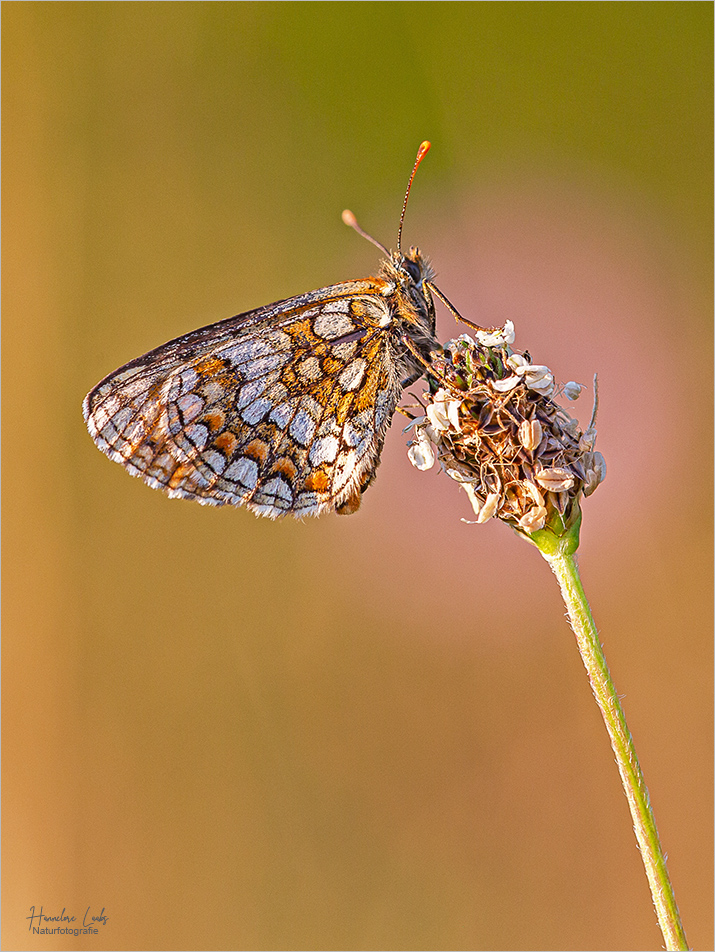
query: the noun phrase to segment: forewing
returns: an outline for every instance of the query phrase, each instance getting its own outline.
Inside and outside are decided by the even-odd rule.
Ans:
[[[316,515],[329,510],[353,511],[377,464],[385,433],[401,393],[390,345],[390,316],[379,279],[369,279],[312,292],[203,328],[168,343],[117,370],[87,395],[84,407],[88,428],[101,451],[152,486],[202,503],[244,505],[261,515]]]

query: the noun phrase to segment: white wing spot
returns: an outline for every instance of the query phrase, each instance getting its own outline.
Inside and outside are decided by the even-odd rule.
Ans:
[[[247,406],[263,394],[266,386],[266,380],[260,378],[251,381],[242,386],[239,392],[236,404],[237,409],[241,410]]]
[[[346,391],[354,390],[359,386],[363,379],[366,367],[365,359],[359,358],[352,361],[341,373],[339,377],[339,382],[342,388]]]
[[[286,354],[278,353],[270,353],[265,356],[254,359],[250,356],[243,362],[246,363],[244,372],[247,379],[253,379],[267,375],[283,366],[287,358]]]
[[[271,412],[269,419],[277,425],[282,431],[286,427],[292,415],[296,405],[296,400],[292,399],[274,407]]]
[[[333,492],[338,492],[345,487],[354,471],[357,460],[357,455],[355,451],[351,449],[340,454],[335,465],[335,471],[333,487]]]
[[[339,446],[339,441],[335,436],[330,435],[321,437],[314,441],[309,453],[309,461],[314,467],[324,462],[333,462],[336,458]]]
[[[185,433],[188,439],[196,449],[200,451],[204,449],[208,440],[209,433],[208,428],[200,424],[192,424],[185,429]]]
[[[343,343],[337,344],[333,346],[332,351],[333,355],[338,359],[342,361],[346,361],[352,358],[357,348],[357,341],[349,341]]]
[[[222,453],[214,450],[209,450],[202,455],[203,461],[217,474],[221,474],[226,466],[226,460]]]
[[[301,378],[309,382],[315,381],[320,378],[322,374],[319,361],[316,357],[311,356],[301,362],[298,366],[298,372]]]
[[[316,335],[325,339],[333,339],[348,334],[355,330],[355,326],[347,314],[328,311],[324,311],[316,317],[313,323],[313,330]]]
[[[196,386],[198,379],[197,373],[194,370],[188,369],[181,373],[180,378],[180,388],[184,391],[192,391]]]
[[[259,398],[244,408],[241,414],[242,419],[249,425],[255,425],[264,417],[271,407],[271,402],[263,398]]]
[[[246,489],[250,490],[254,489],[257,483],[258,471],[258,467],[256,462],[246,457],[242,457],[229,465],[225,471],[224,476],[225,478],[236,482]]]
[[[297,412],[290,425],[289,432],[301,445],[305,446],[309,444],[315,431],[316,424],[314,419],[302,408]]]

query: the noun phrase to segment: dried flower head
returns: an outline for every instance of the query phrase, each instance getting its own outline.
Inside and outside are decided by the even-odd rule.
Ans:
[[[606,476],[604,456],[594,450],[596,404],[589,428],[581,433],[578,422],[553,400],[555,380],[547,366],[532,363],[529,355],[512,352],[514,326],[508,321],[503,330],[477,332],[475,340],[466,335],[447,343],[440,354],[434,353],[424,416],[414,420],[407,429],[414,431],[408,450],[410,460],[420,470],[430,469],[438,459],[445,472],[465,489],[480,524],[495,516],[526,535],[544,528],[567,530],[579,519],[579,498],[589,495]],[[568,383],[562,390],[569,399],[577,398],[581,385]]]

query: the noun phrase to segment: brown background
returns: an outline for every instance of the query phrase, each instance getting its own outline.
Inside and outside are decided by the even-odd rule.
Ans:
[[[171,337],[245,309],[375,270],[376,251],[344,227],[339,212],[348,205],[375,236],[393,244],[404,187],[419,141],[434,141],[413,188],[404,237],[433,257],[441,288],[473,321],[517,323],[517,343],[564,380],[601,378],[600,447],[609,464],[608,479],[585,506],[581,570],[646,775],[686,930],[694,948],[712,948],[711,378],[712,6],[700,3],[15,4],[3,5],[3,212],[4,704],[3,947],[20,949],[273,948],[655,949],[661,941],[610,748],[546,563],[502,525],[472,526],[465,495],[448,479],[409,467],[399,417],[389,435],[379,476],[356,517],[280,523],[170,500],[130,478],[95,449],[81,422],[81,398],[106,372]],[[107,914],[97,938],[32,937],[26,919],[33,905],[47,914]],[[443,339],[462,331],[442,312]],[[590,413],[590,388],[576,406],[584,422]]]

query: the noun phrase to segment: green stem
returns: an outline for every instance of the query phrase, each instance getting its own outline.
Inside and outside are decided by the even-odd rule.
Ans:
[[[659,839],[649,796],[622,708],[611,677],[593,619],[581,582],[571,545],[556,546],[548,554],[540,547],[543,556],[549,563],[559,583],[572,627],[576,636],[579,650],[607,728],[634,824],[634,829],[644,864],[659,924],[668,950],[685,950],[689,948],[681,922]]]

